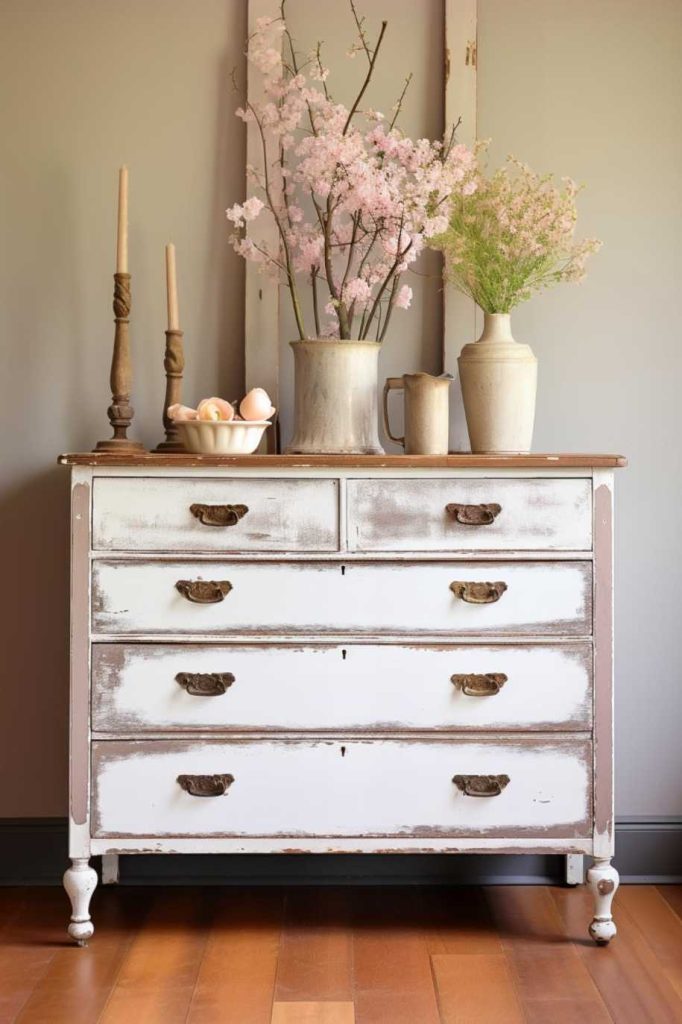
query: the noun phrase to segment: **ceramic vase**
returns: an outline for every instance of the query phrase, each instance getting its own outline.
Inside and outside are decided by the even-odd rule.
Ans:
[[[377,342],[325,340],[291,341],[295,364],[294,391],[294,435],[287,449],[288,454],[384,454],[378,436],[378,356],[381,346]]]
[[[529,346],[515,341],[512,335],[509,314],[485,313],[483,332],[477,341],[464,346],[458,360],[460,381],[472,453],[493,453],[524,454],[530,451],[534,424],[537,381],[537,360]]]

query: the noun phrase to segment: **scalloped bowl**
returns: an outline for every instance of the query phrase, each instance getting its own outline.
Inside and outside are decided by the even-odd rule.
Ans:
[[[189,420],[175,422],[180,439],[187,450],[192,453],[210,455],[243,455],[252,454],[257,448],[266,429],[270,425],[270,421],[210,421]]]

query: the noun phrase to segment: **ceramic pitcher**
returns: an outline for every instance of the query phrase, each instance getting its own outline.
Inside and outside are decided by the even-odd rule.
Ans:
[[[390,439],[402,445],[406,454],[443,455],[448,454],[449,428],[449,386],[453,378],[449,374],[438,377],[422,372],[386,379],[383,395],[383,409],[385,430]],[[394,389],[404,391],[404,437],[397,437],[392,434],[389,426],[388,405],[389,392]]]

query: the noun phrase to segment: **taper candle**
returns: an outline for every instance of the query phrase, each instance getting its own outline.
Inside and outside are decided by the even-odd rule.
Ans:
[[[175,247],[172,243],[168,243],[165,250],[166,256],[167,309],[168,330],[179,330],[179,316],[177,286],[175,252]]]
[[[118,217],[116,273],[128,273],[128,170],[126,166],[122,166],[119,170]]]

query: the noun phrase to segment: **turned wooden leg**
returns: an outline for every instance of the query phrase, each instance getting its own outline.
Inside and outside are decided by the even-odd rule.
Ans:
[[[619,884],[619,874],[608,859],[594,861],[587,873],[587,881],[594,895],[595,901],[595,915],[589,927],[589,933],[598,945],[606,945],[616,934],[617,930],[611,914],[612,902]]]
[[[72,908],[71,921],[68,930],[70,937],[76,941],[79,946],[86,946],[89,938],[93,935],[94,929],[89,912],[90,900],[97,884],[97,875],[94,869],[90,867],[88,858],[72,858],[71,867],[65,872],[63,880],[64,887],[70,899]]]

